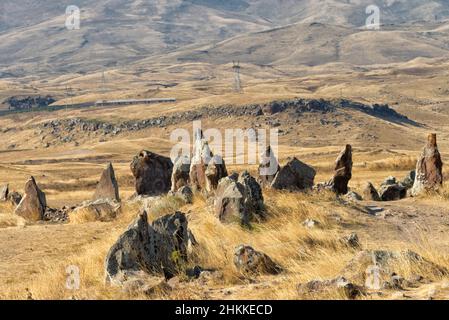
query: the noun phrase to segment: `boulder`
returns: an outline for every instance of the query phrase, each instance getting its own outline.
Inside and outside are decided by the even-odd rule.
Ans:
[[[70,222],[77,224],[96,221],[105,222],[113,221],[117,216],[121,207],[120,203],[106,199],[101,199],[94,201],[86,201],[81,205],[75,208],[68,213]]]
[[[230,222],[239,221],[241,225],[248,226],[250,225],[251,215],[251,209],[248,207],[249,203],[246,198],[246,191],[244,186],[238,182],[238,175],[236,174],[231,175],[231,176],[221,179],[216,190],[214,202],[214,212],[221,222],[229,223]]]
[[[120,201],[119,192],[119,187],[116,179],[115,174],[113,167],[111,163],[109,163],[106,168],[103,172],[100,179],[93,197],[93,201],[100,200],[105,200]]]
[[[174,164],[171,179],[171,191],[176,192],[181,188],[185,186],[188,186],[189,182],[190,162],[190,158],[187,156],[179,156],[174,162]]]
[[[15,214],[16,214],[30,221],[38,221],[43,220],[44,214],[47,206],[45,193],[41,191],[35,181],[34,177],[31,177],[27,182],[25,186],[25,193],[19,204],[15,210]]]
[[[276,175],[279,172],[280,168],[278,161],[275,156],[271,146],[268,146],[264,152],[261,156],[260,164],[258,171],[259,176],[258,179],[260,184],[264,187],[270,186]]]
[[[401,184],[396,181],[396,178],[392,177],[388,177],[381,185],[379,191],[379,195],[382,201],[394,201],[402,199],[406,197],[407,195],[407,189]]]
[[[244,171],[239,177],[238,182],[244,187],[244,191],[245,205],[249,211],[261,218],[264,218],[265,214],[265,208],[263,195],[261,187],[254,177],[251,176],[248,171]]]
[[[282,267],[275,263],[270,257],[263,253],[255,250],[251,247],[246,245],[240,245],[235,249],[234,256],[234,264],[239,271],[245,274],[269,274],[276,275],[282,272]]]
[[[1,187],[0,188],[0,201],[6,201],[8,200],[9,190],[9,185],[7,184]]]
[[[411,196],[416,196],[423,192],[428,191],[434,191],[438,189],[442,186],[443,182],[443,178],[442,169],[443,165],[437,144],[437,139],[436,134],[430,134],[426,145],[424,149],[417,162],[416,169],[416,175],[413,187],[411,191]]]
[[[334,175],[330,183],[334,192],[338,195],[343,195],[349,192],[348,185],[349,182],[352,177],[352,164],[353,166],[352,157],[352,149],[351,145],[346,145],[346,146],[337,157],[336,162]]]
[[[137,156],[135,156],[131,164],[131,170],[136,180],[135,185],[136,191],[138,195],[155,196],[168,193],[171,188],[171,180],[173,165],[170,158],[166,157],[145,150],[140,152]]]
[[[293,191],[310,189],[313,187],[316,171],[311,167],[295,158],[293,158],[283,167],[279,171],[274,178],[271,184],[272,188],[280,190],[288,190]]]
[[[362,201],[363,200],[362,196],[361,196],[357,193],[353,191],[349,191],[348,193],[344,195],[344,199],[346,199],[348,201],[354,202],[358,201]]]
[[[105,263],[106,283],[110,284],[123,286],[128,282],[136,278],[136,274],[152,275],[157,276],[163,275],[167,278],[170,278],[179,271],[179,267],[186,261],[186,248],[188,240],[188,229],[187,220],[184,214],[179,212],[161,218],[154,221],[152,225],[149,224],[147,212],[143,211],[139,216],[118,239],[108,252]]]
[[[216,190],[217,187],[220,180],[228,175],[228,174],[223,158],[220,156],[216,155],[212,157],[207,165],[205,172],[206,181],[205,182],[205,192],[211,193]]]
[[[363,196],[365,200],[370,201],[379,201],[381,200],[378,192],[371,182],[367,182],[367,183],[363,191]]]

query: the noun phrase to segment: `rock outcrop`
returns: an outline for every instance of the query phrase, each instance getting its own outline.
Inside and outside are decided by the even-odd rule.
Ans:
[[[437,139],[436,134],[430,134],[426,145],[424,149],[417,162],[415,179],[413,187],[411,191],[411,196],[416,196],[423,192],[428,191],[434,191],[440,188],[443,182],[443,178],[442,169],[443,165],[439,151],[437,145]]]
[[[119,187],[116,179],[115,174],[113,167],[111,163],[109,163],[106,168],[103,172],[93,197],[93,201],[102,200],[108,200],[120,202]]]
[[[234,256],[234,264],[239,271],[245,274],[253,275],[262,274],[269,274],[276,275],[282,272],[282,267],[273,261],[270,257],[263,253],[255,250],[251,247],[246,245],[240,245],[235,249]]]
[[[135,185],[136,191],[138,195],[155,196],[168,193],[171,188],[171,179],[173,167],[171,159],[145,150],[140,152],[137,156],[135,156],[131,164],[131,170],[136,180]]]
[[[363,196],[365,200],[370,201],[379,201],[381,200],[379,194],[377,190],[371,182],[367,182],[367,183],[363,191]]]
[[[259,183],[264,187],[272,186],[270,185],[279,171],[280,167],[278,162],[271,147],[269,145],[261,156],[260,163],[258,171],[259,176],[258,177]]]
[[[25,193],[19,204],[15,210],[15,214],[19,215],[29,221],[38,221],[43,220],[44,214],[47,206],[45,193],[41,191],[35,181],[34,177],[31,177],[27,182],[25,186]]]
[[[105,263],[106,283],[110,284],[124,286],[127,282],[135,280],[140,275],[153,275],[158,276],[163,275],[167,278],[170,278],[178,272],[181,265],[186,262],[187,256],[188,232],[188,225],[187,220],[184,214],[179,212],[157,219],[150,226],[147,213],[144,210],[139,216],[119,238],[109,251]]]
[[[298,191],[302,190],[311,189],[314,184],[314,180],[316,172],[313,168],[295,158],[294,158],[281,168],[274,178],[270,186],[275,189],[282,190]]]
[[[181,188],[189,185],[190,160],[191,159],[187,156],[179,156],[174,162],[174,163],[171,180],[171,190],[172,192],[176,192]]]

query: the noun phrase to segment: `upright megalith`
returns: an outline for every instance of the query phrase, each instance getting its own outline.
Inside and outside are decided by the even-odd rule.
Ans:
[[[261,156],[259,168],[258,173],[258,179],[260,183],[263,187],[271,186],[272,181],[273,181],[280,169],[278,161],[271,147],[272,146],[268,146]]]
[[[35,177],[30,177],[25,186],[25,193],[19,204],[15,210],[15,214],[16,214],[30,221],[38,221],[43,220],[44,214],[47,206],[45,193],[40,190],[34,178]]]
[[[238,181],[244,188],[244,199],[246,207],[250,210],[253,214],[259,218],[265,218],[265,210],[264,199],[261,186],[260,185],[255,178],[250,175],[248,171],[244,171],[239,177]]]
[[[106,168],[103,172],[100,179],[93,197],[93,201],[102,200],[120,201],[119,191],[119,187],[116,179],[114,169],[111,162],[109,163]]]
[[[228,175],[224,160],[221,156],[213,154],[206,139],[205,139],[202,131],[198,130],[195,135],[195,140],[192,160],[190,166],[190,171],[189,176],[192,189],[198,191],[204,191],[208,193],[215,191],[220,180]]]
[[[144,210],[139,216],[118,239],[108,252],[105,263],[106,283],[116,285],[123,285],[127,282],[131,281],[142,274],[149,275],[173,275],[179,272],[187,261],[187,249],[189,238],[188,222],[185,214],[179,212],[159,218],[150,225],[147,214]]]
[[[418,195],[423,192],[428,191],[436,190],[442,186],[443,182],[443,178],[442,169],[443,165],[437,144],[437,138],[436,134],[429,134],[427,143],[417,162],[415,178],[413,187],[411,191],[411,195],[414,196]]]
[[[349,182],[352,177],[352,168],[353,164],[352,157],[352,147],[348,143],[340,153],[337,158],[335,164],[335,168],[334,175],[330,183],[333,190],[337,195],[343,195],[349,192],[348,185]]]
[[[170,158],[153,153],[149,151],[143,150],[136,156],[134,158],[130,166],[133,174],[136,180],[135,183],[135,188],[138,195],[155,196],[167,193],[171,188],[171,179],[173,167],[173,164]]]

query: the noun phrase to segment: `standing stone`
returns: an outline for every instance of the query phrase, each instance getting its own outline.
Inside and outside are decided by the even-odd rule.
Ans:
[[[7,201],[9,193],[9,185],[7,184],[2,187],[0,187],[0,201]]]
[[[116,285],[123,285],[142,273],[149,275],[163,275],[170,277],[177,273],[187,260],[187,247],[189,239],[189,233],[187,220],[184,214],[179,212],[159,218],[150,225],[148,221],[148,215],[144,210],[138,217],[119,238],[109,251],[105,263],[106,283]]]
[[[15,210],[15,214],[16,214],[30,221],[39,221],[43,219],[46,207],[47,206],[45,193],[40,190],[33,176],[27,182],[25,186],[25,194],[21,200],[19,204]]]
[[[213,192],[217,188],[219,181],[223,178],[229,176],[223,158],[220,156],[216,155],[211,158],[208,164],[205,173],[206,178],[205,185],[205,190],[209,193]]]
[[[187,156],[180,156],[174,161],[174,165],[171,180],[171,190],[172,192],[176,192],[181,188],[185,186],[188,186],[189,182],[190,162],[190,158]]]
[[[213,155],[209,147],[208,142],[204,138],[202,131],[198,130],[195,135],[195,141],[193,151],[193,156],[190,167],[190,172],[189,176],[191,185],[193,190],[197,190],[201,191],[206,189],[206,171],[208,163],[212,159]]]
[[[431,190],[436,190],[442,186],[443,182],[443,178],[442,169],[443,165],[439,151],[437,145],[437,139],[436,134],[430,134],[426,145],[420,157],[417,162],[416,171],[416,175],[413,187],[411,193],[414,196],[418,195],[423,192]]]
[[[313,168],[295,158],[293,158],[283,167],[279,171],[271,183],[271,187],[275,189],[282,190],[286,189],[291,191],[311,189],[314,184],[314,180],[316,172]]]
[[[171,159],[145,150],[140,152],[137,156],[135,156],[131,164],[131,170],[136,180],[135,185],[136,191],[138,195],[155,196],[167,193],[171,188],[171,178],[173,167]]]
[[[113,167],[110,162],[107,167],[103,172],[93,197],[93,201],[102,200],[108,200],[120,202],[119,191],[119,187],[116,179],[115,174]]]
[[[367,182],[367,183],[364,189],[363,194],[364,199],[368,201],[379,201],[381,200],[378,192],[371,182]]]
[[[335,169],[334,176],[331,181],[332,188],[337,195],[340,195],[348,193],[348,185],[349,181],[352,177],[352,164],[353,166],[352,157],[352,149],[351,145],[346,145],[345,149],[341,151],[339,155],[336,160],[336,164]]]
[[[270,145],[269,145],[261,156],[261,158],[258,172],[259,174],[258,180],[263,187],[271,186],[271,184],[278,172],[279,172],[280,168],[278,161],[275,156]]]
[[[244,171],[237,181],[243,185],[244,189],[245,205],[248,209],[262,219],[265,215],[265,211],[264,200],[261,186],[259,184],[254,177],[251,176],[248,171]]]
[[[242,184],[238,182],[238,175],[236,174],[231,175],[231,176],[221,179],[217,187],[215,201],[214,205],[215,209],[215,213],[219,220],[226,223],[230,222],[239,221],[241,225],[248,226],[250,225],[251,213],[245,200],[245,188]]]

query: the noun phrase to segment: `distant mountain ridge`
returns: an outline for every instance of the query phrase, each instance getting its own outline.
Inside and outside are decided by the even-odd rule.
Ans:
[[[384,39],[385,52],[374,55],[369,59],[356,59],[356,63],[375,63],[379,55],[379,64],[410,59],[420,56],[442,56],[448,50],[445,30],[433,31],[449,19],[449,0],[320,0],[156,0],[152,1],[134,0],[98,0],[93,2],[86,0],[2,0],[0,4],[0,77],[20,77],[31,74],[51,74],[55,75],[73,72],[87,73],[104,68],[130,64],[138,60],[171,52],[179,51],[181,61],[205,61],[215,63],[222,63],[237,59],[264,64],[294,63],[314,65],[336,61],[349,62],[354,61],[351,51],[351,41],[357,46],[369,45],[370,37]],[[388,35],[369,35],[343,29],[357,30],[363,26],[367,17],[366,9],[367,5],[376,5],[380,8],[381,22],[392,33]],[[81,8],[81,29],[70,31],[65,28],[65,7],[74,4]],[[293,26],[273,31],[277,38],[289,38],[283,48],[290,52],[280,57],[275,46],[281,44],[275,41],[270,44],[270,37],[260,38],[258,32],[289,25]],[[407,45],[412,54],[394,52],[389,59],[388,45]],[[191,56],[204,46],[212,48],[211,57]],[[315,34],[308,29],[312,23],[326,24],[326,30],[319,30]],[[402,29],[407,28],[405,36],[398,31],[391,31],[392,25]],[[247,54],[263,49],[263,56],[256,54],[252,58]],[[305,51],[318,53],[313,58]],[[244,43],[239,40],[234,37],[246,39]],[[293,42],[294,47],[285,48]],[[237,46],[228,51],[230,45]],[[231,40],[224,45],[223,40]],[[301,32],[308,34],[305,38]],[[292,33],[286,36],[283,32]]]

